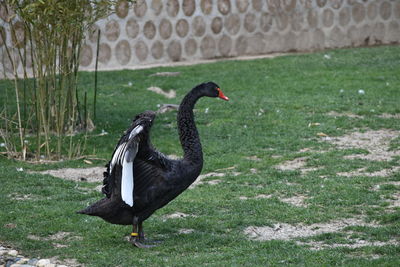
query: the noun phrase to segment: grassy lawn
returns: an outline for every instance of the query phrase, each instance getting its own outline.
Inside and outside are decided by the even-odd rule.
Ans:
[[[86,266],[263,266],[273,265],[330,266],[400,266],[400,47],[378,47],[329,51],[319,53],[246,61],[229,61],[191,66],[105,72],[100,73],[96,129],[88,135],[85,154],[92,155],[90,166],[83,159],[43,165],[23,163],[0,158],[0,243],[11,245],[27,256],[66,259],[75,259]],[[145,250],[135,248],[125,239],[132,227],[111,225],[97,218],[74,214],[80,209],[102,197],[96,187],[101,183],[75,182],[28,171],[62,168],[103,166],[110,156],[117,141],[136,113],[149,109],[156,110],[159,103],[177,104],[193,86],[204,81],[215,81],[230,99],[229,103],[205,97],[198,102],[195,113],[205,156],[203,174],[209,174],[194,188],[188,190],[164,208],[158,211],[143,224],[148,238],[164,240],[158,247]],[[182,155],[176,127],[176,111],[158,114],[152,130],[152,141],[159,150],[168,155]],[[176,98],[170,99],[147,90],[151,86],[176,90]],[[81,73],[81,87],[92,86],[93,73]],[[149,76],[155,72],[180,72],[180,76],[168,77]],[[0,86],[0,99],[4,99],[4,90],[10,86],[3,82]],[[177,212],[188,216],[173,218],[167,216]],[[103,129],[108,135],[100,135]]]

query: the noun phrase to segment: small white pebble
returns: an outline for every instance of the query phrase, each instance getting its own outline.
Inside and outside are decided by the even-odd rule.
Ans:
[[[247,129],[247,125],[244,125],[244,128]]]
[[[206,115],[209,111],[209,108],[206,108],[205,111]]]
[[[389,86],[391,84],[388,82],[386,82],[386,86]]]
[[[342,95],[344,93],[344,89],[340,89],[341,90],[339,91]]]
[[[325,54],[324,57],[326,59],[331,59],[331,56],[327,54]]]
[[[41,267],[48,267],[46,266],[50,264],[50,260],[48,259],[40,259],[36,264],[36,266]]]
[[[21,166],[20,168],[16,168],[17,171],[20,172],[24,171],[24,170]]]
[[[366,92],[362,89],[360,89],[359,91],[358,89],[358,94],[364,95],[365,93]]]
[[[134,84],[132,82],[128,82],[128,86],[132,86]]]
[[[0,143],[0,147],[5,147],[7,145],[4,143]]]
[[[30,142],[28,140],[24,140],[24,143],[27,144]]]
[[[8,255],[15,257],[18,255],[18,251],[14,250],[10,250],[9,252],[8,250]]]

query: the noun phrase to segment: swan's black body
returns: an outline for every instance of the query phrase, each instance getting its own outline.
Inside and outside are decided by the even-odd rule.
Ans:
[[[196,86],[185,96],[180,105],[177,120],[180,140],[184,154],[183,158],[179,160],[173,160],[154,149],[150,141],[149,131],[156,113],[149,111],[139,114],[134,120],[131,127],[119,141],[114,152],[114,155],[121,144],[128,141],[131,131],[139,125],[144,128],[141,132],[132,138],[130,146],[137,147],[137,153],[133,160],[133,206],[128,205],[121,199],[121,188],[122,164],[113,165],[111,160],[104,175],[104,186],[102,191],[107,196],[78,213],[101,217],[111,223],[124,225],[133,224],[134,230],[133,239],[143,241],[142,223],[158,209],[167,204],[191,185],[200,174],[203,164],[203,155],[199,135],[194,120],[193,108],[198,99],[204,96],[217,97],[228,100],[223,94],[215,83],[210,82]],[[134,233],[139,226],[139,235]],[[133,242],[137,247],[139,243]]]

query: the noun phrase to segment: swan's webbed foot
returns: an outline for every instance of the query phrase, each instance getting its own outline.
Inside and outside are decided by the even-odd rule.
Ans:
[[[135,246],[139,248],[150,248],[155,247],[157,242],[150,241],[145,239],[145,237],[143,229],[142,222],[139,222],[138,218],[134,216],[133,221],[133,231],[131,234],[129,241],[131,243]]]
[[[130,243],[139,248],[151,248],[157,246],[151,242],[148,241],[143,238],[138,237],[140,236],[135,236],[139,234],[137,233],[132,233],[130,238],[129,241]]]

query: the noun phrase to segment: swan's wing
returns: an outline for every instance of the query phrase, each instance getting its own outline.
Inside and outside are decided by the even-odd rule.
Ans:
[[[140,142],[139,133],[143,132],[144,126],[142,125],[137,125],[132,127],[122,136],[117,145],[112,156],[112,158],[107,167],[107,172],[104,173],[104,185],[102,191],[107,197],[111,197],[111,194],[120,195],[123,201],[130,206],[133,206],[133,190],[134,188],[133,163],[138,151]]]

